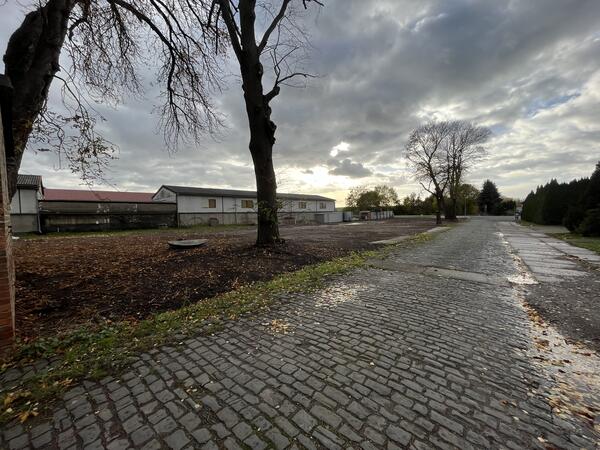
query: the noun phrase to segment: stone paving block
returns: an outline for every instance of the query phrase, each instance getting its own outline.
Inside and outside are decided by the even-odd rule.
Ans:
[[[203,444],[209,441],[212,437],[212,436],[209,430],[205,428],[201,428],[193,432],[192,435],[196,441],[200,444]]]
[[[109,450],[125,450],[130,448],[129,440],[125,439],[116,439],[110,442],[109,442],[106,448]]]
[[[23,434],[16,436],[9,440],[8,443],[8,448],[12,450],[15,449],[22,449],[27,447],[29,442],[29,438],[26,434]]]
[[[177,424],[172,417],[168,416],[167,416],[162,420],[153,426],[154,428],[158,434],[167,434],[172,432],[177,428]]]
[[[182,430],[178,430],[164,438],[165,442],[170,449],[176,450],[180,450],[187,446],[190,442],[190,440],[185,434]]]
[[[342,421],[341,417],[340,417],[332,411],[320,405],[315,405],[310,411],[311,415],[316,418],[326,423],[330,426],[334,428],[338,427]]]
[[[292,421],[306,433],[309,434],[310,432],[318,423],[314,418],[305,411],[301,409],[293,416]]]
[[[289,446],[290,442],[288,438],[287,438],[277,430],[274,427],[265,433],[265,435],[269,440],[272,444],[275,449],[280,450],[284,449]]]
[[[100,429],[97,424],[93,424],[79,431],[78,433],[84,445],[90,444],[96,440],[100,435]]]

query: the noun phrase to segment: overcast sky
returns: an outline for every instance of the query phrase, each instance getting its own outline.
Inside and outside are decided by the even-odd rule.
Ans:
[[[281,191],[315,193],[332,196],[342,204],[349,188],[357,185],[390,184],[402,195],[420,191],[403,159],[403,150],[409,131],[420,123],[432,119],[467,119],[490,127],[495,134],[488,147],[490,156],[467,176],[467,181],[479,186],[486,177],[494,180],[503,195],[523,198],[530,190],[554,177],[563,181],[590,175],[600,155],[600,0],[325,0],[325,7],[307,20],[313,48],[306,66],[321,77],[311,80],[306,89],[285,88],[273,104],[273,119],[278,126],[274,159]],[[119,158],[112,163],[108,177],[113,186],[97,185],[104,189],[155,191],[162,184],[254,189],[254,176],[247,144],[248,134],[240,86],[232,76],[230,87],[217,98],[220,110],[228,119],[219,142],[207,138],[200,145],[188,146],[171,155],[164,149],[162,136],[157,133],[157,117],[150,113],[157,100],[151,96],[122,105],[117,109],[99,108],[107,120],[102,126],[102,134],[120,147]],[[77,188],[81,180],[61,166],[55,154],[26,152],[20,172],[43,175],[46,188]],[[0,8],[0,48],[5,49],[9,35],[23,19],[23,7],[13,0]]]

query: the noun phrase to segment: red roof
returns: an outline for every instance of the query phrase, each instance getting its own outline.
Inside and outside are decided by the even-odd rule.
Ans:
[[[79,190],[57,189],[44,189],[44,200],[53,201],[70,201],[93,202],[130,202],[134,203],[153,202],[152,197],[155,193],[129,192],[105,191]]]

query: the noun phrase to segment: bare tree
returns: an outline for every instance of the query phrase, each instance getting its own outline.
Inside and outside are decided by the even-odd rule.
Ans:
[[[478,126],[466,121],[453,121],[448,124],[449,128],[449,132],[445,146],[449,201],[445,206],[445,218],[449,220],[456,220],[458,202],[461,192],[461,187],[465,173],[478,161],[485,157],[486,151],[483,145],[489,138],[492,134],[490,129],[486,127]]]
[[[271,108],[270,103],[280,92],[281,86],[288,84],[294,79],[311,77],[311,75],[297,68],[293,61],[298,61],[297,55],[306,47],[306,36],[295,19],[301,8],[306,9],[311,3],[323,6],[319,0],[282,0],[278,2],[249,0],[212,0],[209,23],[216,30],[220,30],[220,22],[224,23],[228,34],[228,40],[239,64],[250,135],[249,149],[253,159],[256,181],[258,208],[258,222],[257,245],[272,245],[280,240],[277,216],[276,179],[272,158],[276,127],[271,118]],[[273,85],[265,90],[263,81],[264,73],[263,62],[268,62],[273,72]],[[257,10],[261,17],[267,18],[262,36],[258,38]]]
[[[142,89],[140,66],[155,59],[158,68],[156,79],[162,87],[162,105],[157,108],[165,138],[170,147],[174,148],[179,141],[189,139],[214,130],[221,122],[211,102],[211,93],[221,86],[221,61],[225,51],[219,43],[227,41],[227,35],[220,30],[207,29],[212,0],[40,0],[32,3],[31,10],[9,40],[4,59],[6,72],[14,87],[13,110],[13,131],[16,157],[8,162],[8,179],[11,195],[15,191],[17,174],[24,151],[29,141],[41,142],[53,147],[66,156],[72,169],[81,172],[84,177],[97,175],[114,153],[114,146],[96,133],[94,126],[99,117],[84,97],[99,102],[120,103],[126,96],[139,94]],[[55,79],[63,85],[66,114],[49,111],[47,105],[49,89]],[[70,67],[60,67],[60,57],[64,49],[70,57]]]
[[[406,147],[406,157],[415,172],[415,177],[424,189],[435,197],[437,202],[436,223],[442,224],[441,213],[445,208],[445,194],[450,181],[447,167],[446,144],[452,128],[450,122],[430,122],[420,126],[411,132]]]

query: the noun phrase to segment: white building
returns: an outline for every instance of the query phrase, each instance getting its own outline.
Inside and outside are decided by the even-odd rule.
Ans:
[[[164,185],[153,195],[153,200],[159,202],[175,202],[177,209],[177,219],[179,226],[187,226],[210,223],[227,224],[254,224],[257,220],[257,204],[255,191],[201,188]],[[277,194],[280,205],[278,212],[280,223],[327,223],[342,222],[342,212],[335,212],[335,200],[330,198],[317,195],[297,194]]]
[[[13,197],[11,204],[11,219],[12,229],[14,233],[36,232],[40,232],[40,219],[39,202],[43,197],[44,189],[42,183],[42,177],[38,175],[25,175],[19,174],[17,178],[17,189]]]

